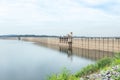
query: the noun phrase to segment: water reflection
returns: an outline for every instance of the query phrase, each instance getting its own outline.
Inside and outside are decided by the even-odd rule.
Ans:
[[[36,43],[37,45],[32,44],[34,43],[21,41],[11,40],[0,40],[0,75],[0,80],[45,80],[47,76],[53,74],[53,73],[57,73],[61,72],[62,68],[66,67],[69,70],[73,73],[75,73],[81,69],[89,64],[94,64],[95,61],[82,57],[75,56],[75,51],[77,52],[76,50],[65,47],[47,45],[45,44],[40,44]],[[45,47],[42,47],[43,46]],[[53,49],[55,50],[52,50]]]
[[[73,56],[72,48],[67,47],[63,47],[59,46],[59,51],[63,53],[67,53],[69,59],[70,57],[71,60],[72,62],[72,54]],[[57,46],[56,45],[56,47],[57,47]]]
[[[69,55],[68,56],[71,60],[72,62],[72,58],[74,54],[75,55],[79,57],[84,57],[82,58],[90,59],[95,61],[100,59],[104,57],[112,57],[114,54],[114,52],[105,51],[97,50],[93,50],[81,48],[73,48],[62,46],[58,46],[52,45],[41,43],[34,43],[37,45],[43,46],[49,48],[59,51],[62,53]]]

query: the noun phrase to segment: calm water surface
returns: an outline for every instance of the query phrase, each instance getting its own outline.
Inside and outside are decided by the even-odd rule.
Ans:
[[[74,73],[84,67],[95,62],[95,61],[85,58],[79,56],[72,55],[72,58],[70,57],[64,52],[59,51],[48,48],[41,46],[36,45],[31,42],[18,41],[14,40],[0,40],[0,80],[45,80],[47,76],[54,73],[58,73],[65,67],[70,70],[71,70],[72,73]]]

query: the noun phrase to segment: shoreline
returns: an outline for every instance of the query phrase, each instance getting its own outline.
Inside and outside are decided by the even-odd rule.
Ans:
[[[75,73],[77,74],[71,74],[67,69],[65,72],[65,70],[58,74],[54,74],[50,76],[49,76],[47,80],[120,80],[120,53],[116,53],[116,55],[112,58],[109,57],[101,59],[94,64],[89,65],[86,67],[85,67],[79,71],[77,72]]]

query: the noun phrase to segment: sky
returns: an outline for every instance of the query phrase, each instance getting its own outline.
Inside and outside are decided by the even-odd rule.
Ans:
[[[27,34],[46,35],[65,35],[69,33],[69,32],[73,32],[73,35],[78,36],[120,36],[120,0],[0,0],[0,35],[7,34]]]

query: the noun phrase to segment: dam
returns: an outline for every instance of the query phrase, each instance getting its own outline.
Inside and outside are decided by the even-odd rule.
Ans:
[[[38,45],[50,48],[55,50],[64,52],[68,53],[68,57],[69,55],[70,57],[71,53],[76,55],[78,56],[82,56],[86,58],[91,58],[89,59],[97,60],[102,58],[106,56],[113,56],[114,54],[115,53],[120,52],[120,37],[78,37],[72,36],[72,33],[69,34],[71,35],[63,36],[41,36],[43,37],[39,36],[35,37],[36,36],[30,36],[24,37],[26,36],[7,37],[3,37],[3,39],[14,40],[21,40],[26,41],[33,42]]]
[[[74,38],[73,36],[71,44],[69,44],[68,40],[65,38],[60,39],[60,37],[26,37],[28,38],[24,37],[20,39],[22,39],[22,40],[35,42],[42,43],[48,45],[53,45],[66,47],[73,48],[87,49],[92,50],[104,51],[113,52],[120,52],[120,38],[118,37],[80,37]]]

